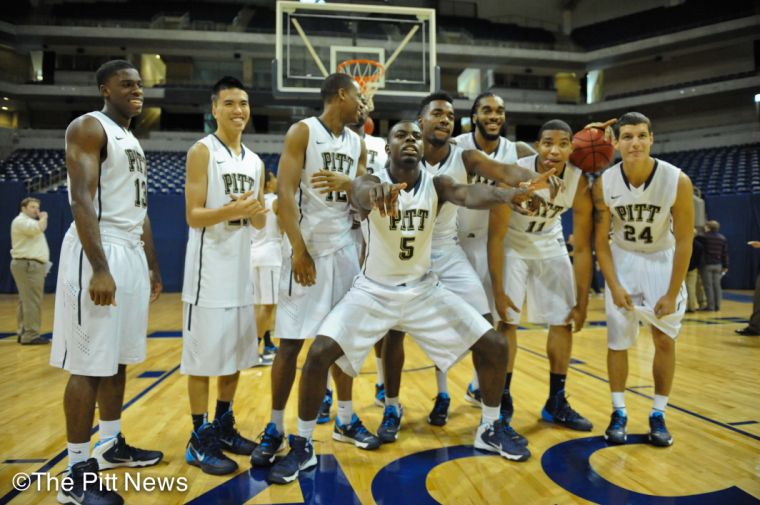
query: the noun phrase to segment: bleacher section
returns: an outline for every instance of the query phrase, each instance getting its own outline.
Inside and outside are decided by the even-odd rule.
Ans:
[[[502,42],[527,42],[540,45],[553,46],[556,41],[554,34],[547,30],[541,28],[525,27],[510,23],[497,23],[485,19],[448,16],[438,16],[438,32],[445,31],[451,32],[466,31],[474,40],[491,44],[498,44]]]
[[[695,86],[736,79],[757,75],[757,71],[749,71],[732,74],[697,80],[668,85],[654,88],[642,89],[623,93],[613,94],[605,96],[605,100],[609,100],[625,98],[629,97],[649,94],[659,92],[685,88]]]

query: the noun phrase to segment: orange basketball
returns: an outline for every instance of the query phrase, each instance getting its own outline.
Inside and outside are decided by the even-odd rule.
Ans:
[[[609,166],[614,156],[614,147],[611,142],[605,140],[603,131],[596,128],[584,129],[575,134],[573,138],[573,151],[570,157],[571,164],[572,163],[583,171],[592,173],[600,171]]]
[[[364,130],[366,134],[371,135],[373,135],[372,134],[374,130],[374,122],[371,117],[367,117],[365,122],[364,125]]]

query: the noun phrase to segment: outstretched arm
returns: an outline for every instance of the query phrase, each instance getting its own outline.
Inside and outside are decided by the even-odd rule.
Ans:
[[[512,205],[514,209],[521,213],[530,214],[534,213],[543,202],[540,197],[532,193],[536,187],[531,186],[512,188],[501,187],[482,184],[458,184],[451,178],[447,176],[436,176],[434,180],[440,203],[446,202],[472,209],[489,209],[501,204],[507,203]],[[540,185],[549,174],[544,174],[537,179],[536,185]],[[523,202],[529,202],[528,210],[522,207]]]
[[[382,183],[378,177],[367,174],[354,180],[352,184],[353,201],[360,212],[360,218],[364,219],[372,209],[377,208],[382,216],[390,215],[395,217],[398,213],[398,202],[397,200],[399,192],[406,187],[406,183],[395,184],[389,183]]]
[[[537,177],[536,173],[519,165],[498,162],[477,150],[467,150],[463,152],[462,157],[468,174],[476,174],[499,183],[511,186],[517,186],[523,183],[535,184]],[[559,191],[563,186],[563,181],[559,178],[554,176],[552,171],[551,176],[543,179],[542,187],[549,187],[551,198],[554,198]]]

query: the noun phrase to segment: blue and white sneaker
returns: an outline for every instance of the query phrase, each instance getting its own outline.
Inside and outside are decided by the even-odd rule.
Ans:
[[[284,434],[277,431],[276,423],[270,422],[265,428],[259,439],[259,443],[252,452],[251,457],[251,464],[254,466],[271,466],[275,460],[276,454],[284,450],[285,446]]]
[[[385,407],[385,397],[386,399],[384,384],[376,384],[375,386],[376,394],[375,392],[374,404],[379,407]]]
[[[506,431],[508,436],[517,444],[523,446],[528,446],[528,439],[514,430],[508,422],[504,422],[504,428]]]
[[[331,407],[333,403],[332,395],[332,391],[329,389],[327,389],[322,403],[320,409],[317,420],[317,424],[327,424],[330,420],[330,413]]]
[[[481,404],[481,396],[480,389],[474,389],[471,383],[468,385],[464,399],[469,403],[480,408]]]
[[[434,426],[444,426],[447,422],[449,408],[451,399],[447,393],[440,393],[436,396],[434,405],[427,419],[428,423]]]
[[[214,421],[215,427],[217,431],[222,449],[240,455],[250,455],[257,446],[253,441],[242,436],[237,429],[233,412],[230,410]]]
[[[648,439],[652,445],[660,447],[667,447],[673,444],[673,439],[665,424],[665,418],[662,412],[656,412],[651,414],[649,418],[650,431],[648,435]]]
[[[98,474],[98,463],[94,457],[74,465],[62,473],[64,478],[71,478],[71,486],[60,486],[58,491],[57,498],[58,503],[67,504],[92,505],[123,505],[124,499],[114,491],[107,490],[108,486],[101,483]]]
[[[120,432],[117,437],[96,443],[93,449],[92,457],[96,459],[100,470],[109,469],[119,467],[143,467],[155,465],[163,459],[163,453],[159,451],[138,449],[127,444],[122,434]]]
[[[524,446],[517,443],[513,440],[505,427],[506,423],[500,419],[491,424],[481,423],[476,433],[474,444],[475,449],[496,453],[509,460],[518,461],[526,461],[531,455],[530,451]]]
[[[278,349],[277,346],[273,345],[264,345],[263,350],[263,358],[271,360],[273,359]]]
[[[237,463],[223,454],[221,449],[221,445],[217,431],[215,426],[209,423],[204,423],[198,430],[193,432],[187,445],[186,454],[186,462],[191,465],[200,467],[204,473],[215,475],[222,475],[234,472],[238,469]]]
[[[548,399],[541,413],[542,419],[545,421],[561,425],[577,431],[592,431],[593,427],[592,423],[577,412],[571,407],[564,394],[560,393]]]
[[[611,444],[617,445],[624,444],[627,439],[627,433],[626,429],[627,421],[627,416],[619,409],[615,409],[612,414],[610,423],[604,435],[606,441]]]
[[[368,431],[356,414],[353,414],[351,421],[348,425],[341,425],[340,420],[336,418],[333,434],[333,439],[340,442],[352,443],[360,449],[371,450],[377,449],[381,444],[380,439]]]
[[[400,405],[398,409],[394,406],[389,405],[385,407],[383,418],[380,426],[378,429],[378,437],[382,443],[392,443],[397,440],[400,429],[400,422],[403,415],[403,409]]]
[[[286,457],[276,463],[269,472],[267,479],[270,483],[285,484],[291,482],[297,479],[300,471],[310,468],[317,465],[317,459],[311,442],[305,438],[290,434],[289,439],[290,450]]]

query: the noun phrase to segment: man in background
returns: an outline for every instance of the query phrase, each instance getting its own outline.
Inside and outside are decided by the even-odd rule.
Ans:
[[[726,237],[719,233],[720,225],[716,220],[708,220],[705,226],[705,233],[702,238],[702,242],[704,246],[704,260],[703,265],[700,271],[707,297],[707,311],[719,311],[722,297],[721,282],[721,278],[728,271],[729,261],[727,247],[727,242]]]

